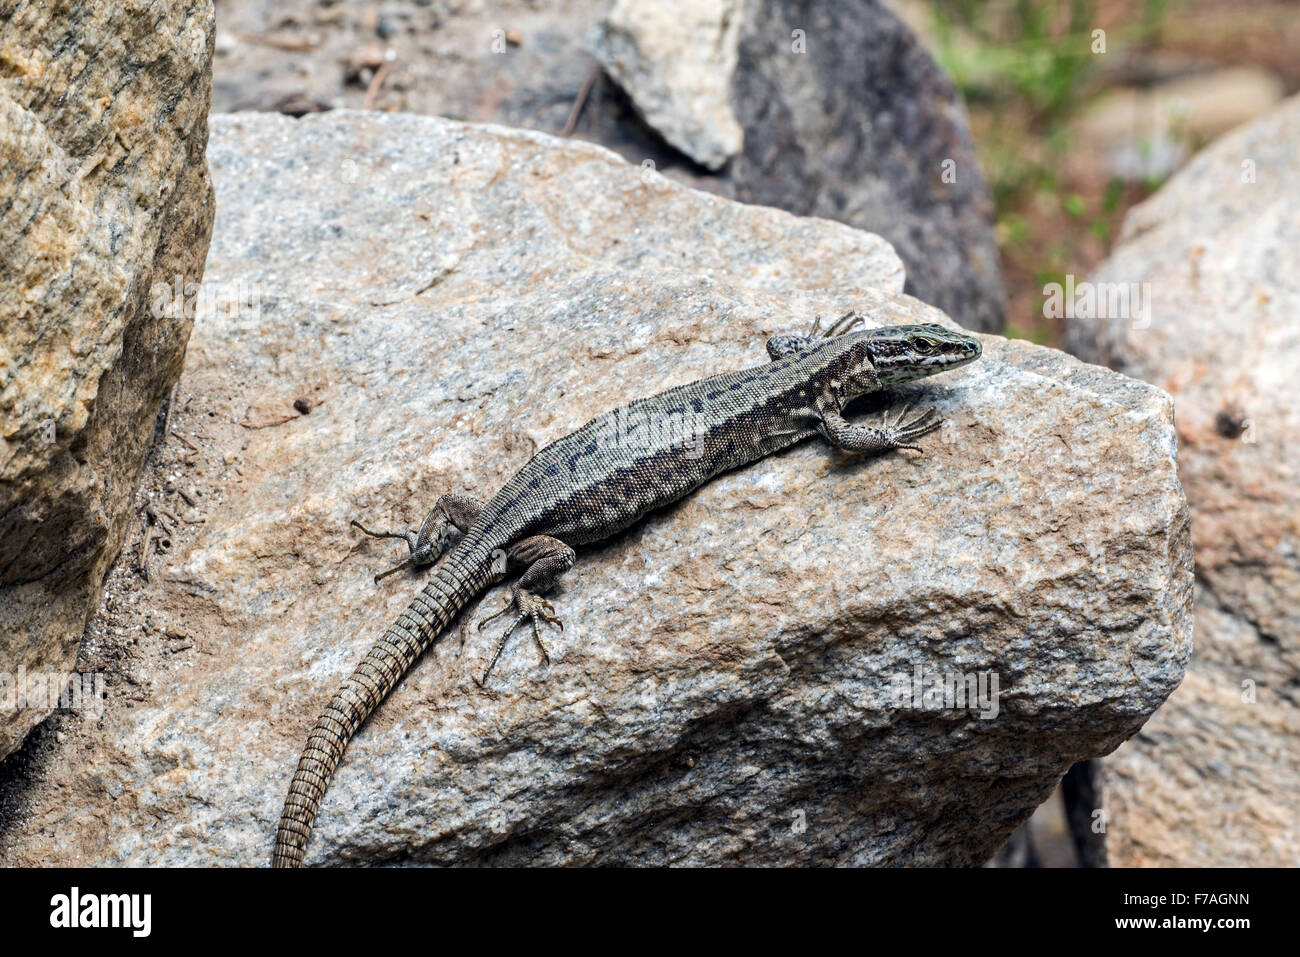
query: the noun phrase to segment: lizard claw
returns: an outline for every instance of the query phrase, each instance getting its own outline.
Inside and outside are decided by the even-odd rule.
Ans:
[[[391,568],[374,575],[374,580],[376,584],[385,578],[409,567],[431,564],[437,556],[432,554],[428,545],[420,543],[414,531],[395,532],[389,531],[374,531],[367,528],[358,521],[352,519],[349,524],[368,536],[375,538],[394,538],[403,540],[407,545],[410,553],[407,558]]]
[[[556,625],[562,632],[564,629],[563,623],[559,618],[554,615],[555,609],[551,602],[545,600],[541,600],[540,605],[543,610],[539,613],[539,617],[548,624]]]
[[[482,679],[477,682],[481,687],[485,685],[501,654],[509,638],[518,626],[526,621],[531,623],[534,640],[545,664],[550,665],[550,656],[541,640],[539,623],[544,622],[564,630],[563,622],[553,614],[555,610],[550,602],[526,590],[516,586],[511,598],[505,603],[501,609],[479,622],[477,627],[480,632],[487,623],[514,609],[519,611],[518,615],[502,635],[491,662]]]
[[[887,412],[882,417],[882,431],[890,442],[892,448],[899,450],[909,450],[923,454],[923,449],[913,444],[908,444],[908,440],[915,439],[940,427],[942,420],[932,407],[908,421],[904,421],[913,404],[909,403],[899,413],[891,423]]]
[[[841,316],[828,328],[823,331],[820,327],[820,316],[815,317],[813,329],[809,334],[809,338],[819,335],[823,338],[834,338],[845,334],[855,327],[858,323],[865,321],[863,316],[855,310],[850,310]]]

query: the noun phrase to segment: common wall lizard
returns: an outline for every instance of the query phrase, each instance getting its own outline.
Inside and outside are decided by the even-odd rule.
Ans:
[[[299,867],[325,790],[351,738],[429,646],[476,596],[505,577],[522,571],[504,608],[481,623],[513,610],[515,617],[501,638],[483,680],[487,680],[509,636],[521,624],[528,623],[542,658],[549,661],[538,624],[562,626],[544,595],[575,562],[575,547],[610,537],[717,476],[818,434],[839,449],[869,454],[918,447],[909,443],[941,425],[933,409],[907,419],[907,409],[877,426],[850,423],[842,415],[844,405],[858,396],[964,365],[982,355],[979,339],[933,324],[854,330],[863,317],[851,311],[823,332],[816,322],[807,336],[776,335],[767,342],[770,363],[690,382],[608,412],[539,451],[486,504],[466,495],[442,495],[417,532],[372,532],[354,522],[366,535],[405,539],[410,557],[375,580],[404,567],[439,564],[428,582],[338,689],[309,734],[288,793],[274,845],[273,866]]]

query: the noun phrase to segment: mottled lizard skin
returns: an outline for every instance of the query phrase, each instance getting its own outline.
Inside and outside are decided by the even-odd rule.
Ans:
[[[559,624],[550,603],[540,598],[575,561],[573,547],[608,538],[723,473],[819,434],[837,447],[866,454],[918,447],[907,443],[941,424],[932,409],[910,420],[872,426],[848,423],[840,412],[856,396],[963,365],[981,356],[980,340],[938,325],[898,326],[852,331],[862,317],[850,312],[822,333],[816,324],[809,336],[781,335],[768,340],[769,364],[704,378],[637,401],[597,418],[538,452],[486,505],[466,496],[443,495],[417,533],[372,533],[406,539],[412,555],[399,567],[440,562],[427,584],[345,680],[311,730],[290,786],[275,841],[273,866],[300,867],[321,800],[352,736],[462,609],[492,584],[517,571],[522,573],[505,608],[519,613],[496,649],[520,623],[529,623],[544,658],[538,623]]]

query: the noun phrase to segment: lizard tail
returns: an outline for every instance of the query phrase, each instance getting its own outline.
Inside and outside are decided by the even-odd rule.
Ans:
[[[310,732],[292,780],[277,831],[272,862],[272,867],[299,867],[322,800],[334,772],[355,732],[383,701],[419,657],[472,599],[493,581],[490,558],[471,547],[463,549],[458,545],[397,620],[389,627],[336,692]]]

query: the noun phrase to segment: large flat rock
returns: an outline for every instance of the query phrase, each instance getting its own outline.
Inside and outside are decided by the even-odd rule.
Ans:
[[[549,668],[527,638],[512,642],[485,691],[477,686],[498,635],[473,624],[502,601],[502,588],[469,609],[358,734],[324,803],[306,862],[980,864],[1032,811],[1074,761],[1108,752],[1136,731],[1180,681],[1190,649],[1191,556],[1186,505],[1176,477],[1171,403],[1163,391],[1050,350],[986,336],[983,360],[890,397],[936,405],[948,419],[918,460],[900,455],[859,462],[813,441],[724,477],[609,543],[585,550],[553,600],[567,627],[549,636]],[[209,155],[221,202],[208,279],[260,292],[260,309],[218,309],[196,323],[173,426],[202,450],[171,440],[144,485],[150,501],[187,513],[168,485],[190,491],[204,522],[178,525],[147,584],[134,571],[135,544],[115,573],[94,647],[107,663],[110,696],[98,725],[64,717],[33,760],[28,783],[0,794],[17,811],[0,841],[3,863],[264,864],[300,745],[326,698],[418,587],[418,576],[370,580],[403,549],[359,538],[347,523],[414,524],[444,490],[492,494],[538,447],[625,400],[699,377],[765,361],[764,339],[856,305],[880,323],[950,320],[902,292],[902,264],[882,239],[838,224],[730,202],[673,184],[596,147],[537,134],[415,116],[333,113],[299,119],[247,114],[213,118]],[[919,669],[923,679],[993,673],[1000,683],[995,713],[897,700]],[[318,402],[307,416],[289,411],[297,396]]]

